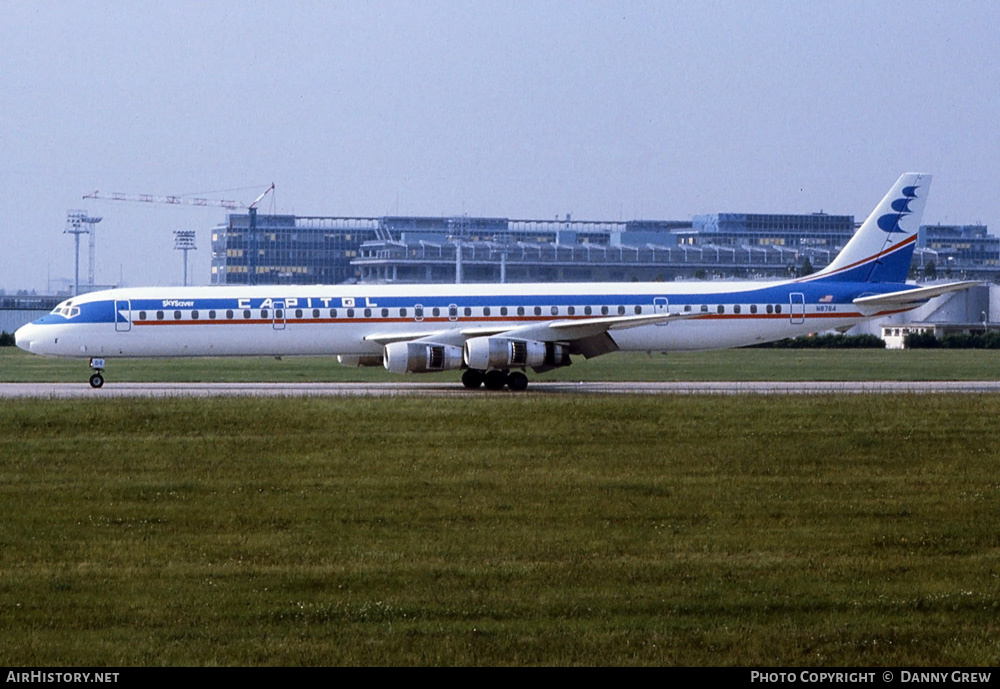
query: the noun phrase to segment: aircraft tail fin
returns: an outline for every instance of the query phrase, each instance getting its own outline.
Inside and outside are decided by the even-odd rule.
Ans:
[[[907,173],[902,175],[842,250],[827,267],[807,278],[857,282],[904,283],[907,278],[925,203],[932,176],[924,173]]]

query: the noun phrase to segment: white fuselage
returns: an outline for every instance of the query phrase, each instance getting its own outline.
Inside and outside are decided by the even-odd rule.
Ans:
[[[326,355],[380,356],[386,339],[411,339],[439,333],[522,328],[534,323],[662,313],[681,314],[690,318],[608,332],[620,351],[652,351],[715,349],[761,343],[834,328],[846,328],[876,314],[877,309],[862,309],[849,301],[873,285],[785,281],[777,282],[474,285],[302,286],[138,288],[92,293],[64,302],[80,312],[67,318],[56,312],[18,331],[18,346],[40,354],[69,357],[154,357]]]

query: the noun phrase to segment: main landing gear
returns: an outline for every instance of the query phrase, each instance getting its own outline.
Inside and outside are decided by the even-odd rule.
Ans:
[[[469,389],[477,389],[482,385],[488,390],[501,390],[506,387],[513,391],[524,391],[528,385],[528,378],[523,372],[494,369],[487,371],[475,369],[467,369],[462,376],[462,384]]]
[[[94,372],[91,376],[89,380],[91,387],[97,389],[102,387],[104,383],[103,373],[105,362],[104,358],[90,358],[90,364],[91,368]]]

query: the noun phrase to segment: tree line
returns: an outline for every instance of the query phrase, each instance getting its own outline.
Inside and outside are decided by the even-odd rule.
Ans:
[[[952,349],[1000,349],[1000,332],[949,333],[939,339],[929,332],[915,332],[907,334],[904,339],[905,347],[909,349],[935,349],[939,348]]]
[[[854,335],[822,334],[823,335],[806,336],[785,339],[773,342],[756,345],[752,345],[751,348],[790,348],[794,349],[807,348],[865,349],[884,349],[886,345],[880,337],[869,334]]]

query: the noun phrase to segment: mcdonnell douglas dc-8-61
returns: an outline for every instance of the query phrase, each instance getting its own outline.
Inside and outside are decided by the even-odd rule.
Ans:
[[[41,355],[91,359],[91,386],[101,388],[106,358],[335,355],[344,366],[382,366],[395,373],[463,370],[462,383],[469,388],[524,390],[528,383],[526,368],[541,372],[569,365],[573,354],[589,358],[617,351],[707,350],[753,345],[830,329],[846,329],[868,319],[911,309],[939,295],[970,287],[974,281],[921,287],[906,282],[931,176],[910,172],[900,178],[834,260],[820,271],[802,278],[768,282],[699,282],[434,285],[238,286],[125,288],[89,293],[62,302],[49,314],[17,330],[16,346]]]

